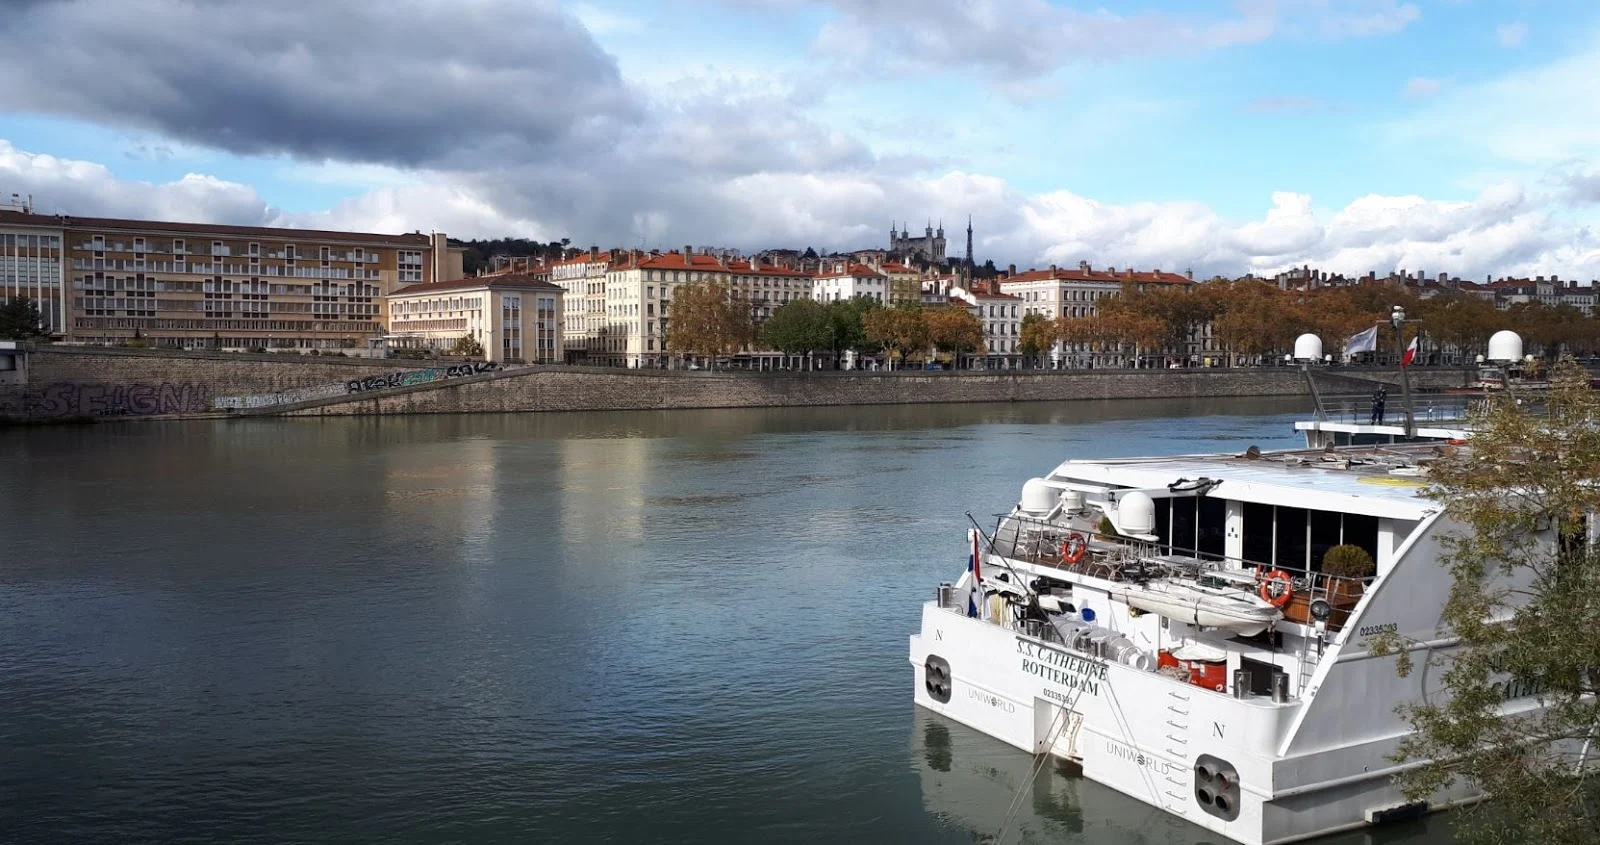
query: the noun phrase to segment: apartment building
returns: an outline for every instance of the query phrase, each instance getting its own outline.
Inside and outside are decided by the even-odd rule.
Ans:
[[[506,363],[561,363],[563,359],[562,319],[565,290],[559,286],[527,274],[504,274],[413,284],[389,295],[390,343],[400,347],[448,351],[466,336],[480,343],[487,361]]]
[[[889,294],[889,277],[863,264],[850,264],[841,262],[826,268],[812,280],[812,298],[822,302],[846,300],[859,296],[868,297],[880,303],[887,302]]]
[[[921,303],[922,275],[918,270],[903,264],[890,262],[881,264],[878,269],[887,279],[887,304]]]
[[[384,296],[402,287],[461,275],[462,250],[449,247],[444,234],[379,234],[43,215],[24,209],[0,208],[0,251],[10,235],[11,252],[0,252],[0,295],[9,290],[37,291],[53,313],[46,319],[62,340],[93,345],[140,340],[154,347],[218,348],[370,349],[386,320]],[[52,276],[52,258],[60,269]]]
[[[986,365],[993,367],[1006,367],[1017,354],[1023,301],[1018,296],[986,290],[975,285],[971,288],[951,287],[951,304],[965,303],[981,324],[983,331]]]
[[[633,368],[663,366],[666,361],[665,335],[673,288],[682,283],[713,281],[728,285],[730,269],[713,255],[695,254],[689,246],[682,252],[673,251],[662,254],[630,252],[608,268],[604,289],[604,322],[599,329],[600,344],[599,363]]]
[[[606,286],[608,273],[617,251],[602,252],[597,248],[591,248],[587,253],[549,266],[550,281],[564,289],[563,324],[564,359],[571,364],[598,360],[604,357],[605,338],[601,330],[606,326]]]
[[[805,272],[781,266],[742,259],[733,259],[725,262],[729,272],[730,298],[737,303],[745,303],[750,312],[752,323],[758,328],[769,318],[775,309],[791,301],[812,298],[812,277]]]
[[[1000,292],[1018,297],[1024,314],[1039,314],[1050,319],[1064,318],[1075,319],[1095,316],[1099,301],[1119,295],[1124,285],[1132,285],[1138,288],[1153,286],[1178,286],[1190,288],[1196,283],[1188,275],[1159,271],[1136,271],[1129,268],[1120,271],[1113,267],[1097,270],[1085,261],[1074,270],[1059,268],[1054,265],[1045,270],[1030,270],[1020,273],[1010,273],[999,280]],[[1057,363],[1070,357],[1080,366],[1089,361],[1087,345],[1058,342],[1051,356]],[[1204,326],[1191,341],[1184,353],[1194,355],[1211,350],[1213,346],[1209,326]]]

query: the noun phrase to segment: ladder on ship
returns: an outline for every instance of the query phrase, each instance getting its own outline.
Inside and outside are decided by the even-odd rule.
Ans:
[[[1165,783],[1161,785],[1164,809],[1181,816],[1185,816],[1189,801],[1187,779],[1178,776],[1187,773],[1194,763],[1189,749],[1191,700],[1191,694],[1173,689],[1167,691],[1165,730],[1164,737],[1167,741],[1165,750],[1169,756],[1183,764],[1184,768],[1176,771],[1170,766],[1165,769],[1163,776]]]

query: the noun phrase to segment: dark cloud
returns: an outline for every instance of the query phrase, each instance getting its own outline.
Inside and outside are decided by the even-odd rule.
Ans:
[[[545,0],[479,0],[461,5],[411,0],[276,0],[63,0],[8,5],[0,29],[8,48],[0,56],[0,107],[151,130],[173,138],[244,154],[285,153],[309,160],[332,159],[416,166],[503,162],[602,143],[640,117],[641,109],[612,61],[574,20]]]

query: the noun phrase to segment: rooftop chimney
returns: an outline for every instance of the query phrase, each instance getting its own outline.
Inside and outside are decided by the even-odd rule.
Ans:
[[[598,245],[591,245],[589,252],[589,257],[591,261],[598,260],[599,250]]]
[[[1080,272],[1087,274],[1092,271],[1091,265],[1086,261],[1079,261],[1079,268]]]
[[[1007,274],[1009,276],[1015,276],[1017,272],[1015,263],[1008,265]]]

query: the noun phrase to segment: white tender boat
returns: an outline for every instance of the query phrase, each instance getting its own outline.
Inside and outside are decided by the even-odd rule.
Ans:
[[[1284,617],[1279,609],[1250,590],[1232,586],[1211,586],[1193,579],[1168,577],[1114,589],[1111,594],[1131,608],[1157,614],[1168,619],[1183,622],[1202,628],[1224,629],[1245,637],[1256,636]]]

